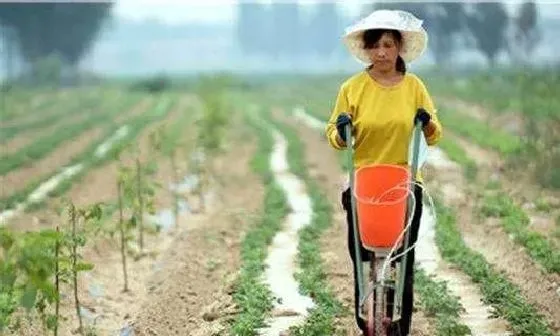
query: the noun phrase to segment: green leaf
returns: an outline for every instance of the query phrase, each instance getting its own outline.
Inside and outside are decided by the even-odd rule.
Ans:
[[[34,306],[37,295],[37,289],[33,287],[29,286],[27,286],[21,298],[21,306],[27,309],[27,310],[31,310]]]
[[[102,207],[102,203],[96,203],[88,209],[85,216],[86,220],[94,219],[98,220],[102,218],[103,212]]]
[[[90,263],[80,262],[78,262],[76,266],[76,271],[78,272],[85,271],[89,271],[94,269],[94,264]]]
[[[47,327],[49,330],[53,330],[57,324],[57,317],[54,315],[49,315],[46,320],[46,323]]]
[[[127,222],[126,220],[126,224],[125,228],[128,229],[135,228],[137,225],[137,220],[136,216],[131,216],[129,220]]]

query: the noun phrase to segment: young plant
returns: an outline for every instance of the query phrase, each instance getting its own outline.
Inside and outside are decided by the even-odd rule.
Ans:
[[[136,183],[137,199],[137,205],[135,213],[138,220],[138,228],[139,232],[138,241],[140,253],[142,253],[144,246],[144,240],[143,236],[144,226],[144,196],[142,192],[143,188],[142,168],[139,157],[136,157],[135,163],[136,173],[135,179]]]
[[[138,256],[141,257],[144,251],[144,242],[146,226],[144,222],[144,217],[146,213],[151,214],[155,213],[154,206],[154,202],[155,188],[158,184],[146,177],[153,175],[157,168],[154,164],[144,164],[140,157],[140,152],[138,147],[131,144],[127,148],[128,152],[134,157],[134,168],[127,167],[121,164],[119,168],[119,175],[117,183],[122,182],[123,198],[122,203],[119,207],[132,210],[132,217],[128,220],[129,229],[138,228],[138,240],[137,242],[139,251]],[[126,240],[127,244],[131,238],[127,238]]]
[[[166,128],[162,126],[158,128],[155,132],[151,134],[151,146],[153,151],[164,156],[169,159],[172,172],[172,184],[176,186],[180,184],[179,169],[177,159],[177,150],[181,143],[180,139],[182,130],[178,127],[175,126],[180,124],[180,123],[171,127]],[[172,189],[170,190],[173,201],[174,223],[175,228],[178,228],[179,208],[179,191]]]
[[[210,183],[210,176],[217,177],[214,158],[224,151],[224,143],[229,118],[224,100],[225,90],[225,86],[227,83],[227,78],[217,77],[203,81],[199,90],[199,95],[203,101],[203,112],[201,117],[196,123],[199,128],[196,142],[201,151],[200,156],[196,159],[200,160],[199,182],[197,190],[201,201],[201,206],[204,212],[205,205],[203,199],[203,195]]]
[[[119,174],[117,179],[118,201],[119,216],[118,225],[118,230],[120,234],[120,244],[124,283],[123,292],[128,292],[127,260],[127,248],[129,243],[134,237],[132,230],[138,225],[138,211],[135,206],[137,200],[135,191],[136,180],[134,172],[130,167],[121,166],[119,169]],[[125,212],[130,213],[127,219],[127,217]]]
[[[117,181],[118,197],[119,219],[118,227],[120,234],[120,244],[122,265],[124,284],[123,293],[128,291],[127,261],[126,256],[127,237],[124,220],[124,185],[126,177],[125,176],[125,172],[121,172]]]
[[[83,320],[80,311],[80,303],[78,291],[79,272],[89,271],[95,268],[93,264],[85,262],[80,254],[79,249],[85,247],[87,240],[87,227],[93,222],[99,221],[102,216],[102,209],[100,204],[96,204],[81,208],[76,207],[70,200],[67,207],[69,219],[70,230],[63,233],[60,248],[58,261],[59,268],[58,279],[54,281],[71,282],[73,288],[74,302],[79,325],[78,330],[79,334],[84,334]]]
[[[59,262],[60,254],[60,239],[57,239],[55,243],[55,290],[58,297],[55,303],[55,310],[56,322],[54,325],[54,336],[58,336],[58,322],[60,314],[60,272],[60,260]],[[61,235],[60,234],[60,228],[58,224],[56,227],[57,236]]]

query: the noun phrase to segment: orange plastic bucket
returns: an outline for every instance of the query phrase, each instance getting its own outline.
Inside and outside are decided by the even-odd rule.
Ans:
[[[365,248],[371,249],[390,248],[394,246],[405,226],[407,199],[409,193],[408,186],[410,173],[407,168],[395,165],[372,165],[362,167],[356,170],[354,194],[356,199],[356,207],[359,230],[362,242]]]

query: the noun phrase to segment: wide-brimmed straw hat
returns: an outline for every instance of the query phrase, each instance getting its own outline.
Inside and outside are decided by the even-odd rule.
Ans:
[[[416,59],[423,53],[427,46],[428,37],[426,31],[422,26],[423,20],[418,19],[412,14],[408,12],[399,10],[377,10],[346,29],[343,39],[344,43],[354,57],[358,60],[365,64],[372,64],[367,52],[364,48],[362,38],[364,31],[372,29],[389,29],[398,30],[401,34],[403,39],[403,43],[400,54],[405,62],[410,62]]]

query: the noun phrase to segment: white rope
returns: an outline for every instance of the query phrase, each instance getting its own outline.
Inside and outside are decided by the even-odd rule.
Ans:
[[[395,186],[387,190],[378,197],[366,198],[355,195],[356,199],[365,204],[376,205],[390,205],[396,203],[398,201],[383,201],[384,196],[391,192],[401,190],[406,190],[407,192],[406,197],[410,196],[412,201],[412,206],[406,224],[393,245],[389,253],[389,256],[386,260],[383,265],[381,276],[381,284],[383,285],[386,277],[385,276],[387,269],[393,261],[401,257],[416,247],[416,245],[422,236],[418,236],[416,241],[408,248],[397,255],[393,256],[404,237],[405,234],[411,226],[416,208],[416,197],[414,191],[414,185],[420,188],[423,195],[426,195],[428,199],[434,220],[437,222],[437,215],[435,211],[434,200],[427,190],[425,186],[417,182],[406,182]]]

